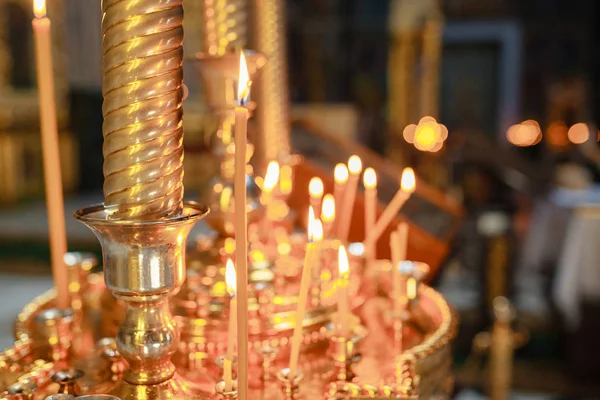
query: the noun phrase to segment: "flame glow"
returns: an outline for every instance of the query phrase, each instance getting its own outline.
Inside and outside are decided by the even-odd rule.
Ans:
[[[321,220],[324,222],[328,223],[332,222],[335,218],[335,200],[332,194],[328,194],[324,196],[322,205]]]
[[[348,279],[349,271],[349,263],[347,253],[345,247],[346,246],[341,245],[338,250],[338,270],[340,278],[347,279]]]
[[[45,0],[33,0],[33,11],[36,18],[44,18],[46,15],[46,4]]]
[[[340,163],[335,166],[334,172],[334,176],[335,182],[341,184],[345,183],[348,179],[348,168],[343,164]]]
[[[367,168],[364,173],[363,176],[363,182],[366,189],[373,189],[376,187],[377,183],[377,176],[375,170],[372,168]]]
[[[313,237],[314,241],[321,241],[323,238],[323,227],[322,222],[318,219],[317,218],[314,222],[313,233]]]
[[[319,198],[323,196],[324,188],[323,183],[321,179],[317,177],[313,177],[310,181],[309,186],[309,193],[311,197],[315,198]]]
[[[349,158],[348,165],[348,169],[350,174],[355,175],[359,174],[362,170],[362,162],[359,156],[355,155],[354,155]]]
[[[238,104],[241,105],[245,105],[247,101],[250,94],[250,88],[251,82],[249,78],[249,74],[243,50],[240,54],[240,64],[238,80],[237,96]],[[38,1],[44,1],[40,0]]]
[[[401,187],[404,192],[410,192],[410,193],[414,192],[416,184],[416,180],[414,172],[412,168],[408,167],[403,170],[403,171],[401,179]]]
[[[308,240],[312,242],[314,239],[315,221],[315,217],[314,210],[312,206],[309,206],[308,215],[308,224],[307,226]]]
[[[229,257],[226,262],[226,267],[225,278],[227,291],[233,298],[236,294],[236,273],[234,265],[231,259]]]
[[[280,169],[279,164],[275,161],[271,161],[268,165],[266,174],[264,179],[263,186],[263,191],[267,193],[271,193],[277,184],[279,177]]]

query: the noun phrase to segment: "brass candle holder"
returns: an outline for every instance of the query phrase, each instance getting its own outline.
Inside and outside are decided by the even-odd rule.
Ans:
[[[117,347],[120,354],[127,362],[129,367],[124,373],[124,381],[113,390],[120,395],[125,398],[138,398],[141,393],[184,393],[186,388],[174,381],[175,367],[170,358],[178,348],[179,331],[169,309],[168,299],[179,290],[185,275],[184,259],[186,238],[193,225],[207,214],[208,209],[196,203],[190,202],[185,204],[179,215],[157,220],[111,220],[110,215],[113,210],[98,205],[76,211],[75,217],[92,229],[100,241],[103,251],[104,276],[107,288],[127,305],[125,317],[117,332]]]

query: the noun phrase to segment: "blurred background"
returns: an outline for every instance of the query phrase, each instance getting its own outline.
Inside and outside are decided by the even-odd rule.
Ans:
[[[600,399],[600,264],[600,161],[598,115],[598,1],[585,0],[288,0],[286,36],[292,121],[308,123],[312,130],[349,142],[354,142],[399,166],[413,165],[420,179],[439,191],[441,205],[446,197],[460,203],[465,211],[448,223],[456,234],[437,237],[448,249],[433,283],[460,313],[462,322],[455,357],[458,398],[475,398],[488,395],[486,335],[494,322],[492,299],[507,296],[517,310],[512,329],[522,339],[516,351],[513,372],[514,398]],[[23,305],[51,284],[35,72],[30,1],[0,0],[0,348],[10,344],[13,318]],[[79,207],[102,200],[101,10],[98,0],[49,1],[48,15],[52,20],[61,157],[67,215]],[[190,94],[185,104],[186,192],[190,197],[200,195],[215,172],[210,153],[210,139],[215,123],[206,106],[194,54],[203,50],[201,36],[202,1],[185,0],[185,80]],[[91,232],[68,217],[69,250],[100,251]],[[417,126],[422,116],[432,116],[447,128],[447,138],[430,140]],[[309,157],[313,131],[297,128],[293,133],[294,149]]]

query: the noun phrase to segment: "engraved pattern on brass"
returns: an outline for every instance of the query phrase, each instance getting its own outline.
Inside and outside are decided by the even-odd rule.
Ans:
[[[112,218],[159,218],[180,212],[183,195],[183,118],[182,104],[184,92],[183,85],[183,5],[182,0],[103,0],[103,87],[104,183],[105,205],[116,207]]]

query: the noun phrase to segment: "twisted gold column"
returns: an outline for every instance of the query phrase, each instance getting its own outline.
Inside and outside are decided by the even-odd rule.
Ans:
[[[262,71],[257,83],[257,106],[256,116],[258,127],[258,134],[256,142],[256,151],[259,163],[277,159],[290,153],[290,120],[287,63],[286,57],[285,18],[285,3],[281,0],[260,0],[255,2],[255,10],[256,50],[265,55],[268,61]]]
[[[103,0],[103,87],[104,185],[105,205],[117,207],[111,218],[142,219],[158,218],[178,213],[181,208],[183,193],[183,129],[182,125],[183,73],[182,65],[183,57],[183,11],[182,0]]]

